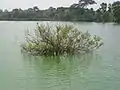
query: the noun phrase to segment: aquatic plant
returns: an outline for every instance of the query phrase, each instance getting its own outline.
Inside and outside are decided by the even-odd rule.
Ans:
[[[27,32],[26,37],[26,41],[25,43],[21,45],[22,51],[23,51],[36,56],[43,55],[50,55],[54,56],[59,55],[73,54],[82,53],[88,53],[97,49],[104,44],[103,43],[101,39],[101,38],[95,35],[95,36],[90,35],[90,33],[86,32],[84,33],[70,25],[57,25],[53,26],[41,24],[37,24],[37,26],[33,33],[30,34],[29,31]]]

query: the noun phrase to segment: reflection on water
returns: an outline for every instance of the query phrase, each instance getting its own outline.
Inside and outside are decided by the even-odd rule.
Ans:
[[[47,88],[52,90],[58,88],[60,89],[58,90],[64,90],[68,89],[69,90],[70,86],[71,88],[71,83],[73,79],[74,81],[75,75],[77,75],[82,78],[84,74],[88,71],[90,64],[92,61],[93,60],[99,58],[99,57],[93,54],[88,54],[86,55],[79,55],[71,56],[51,57],[43,57],[45,56],[40,57],[26,56],[28,55],[24,56],[26,55],[23,56],[24,60],[24,67],[26,68],[27,74],[28,76],[26,77],[30,78],[28,82],[31,82],[32,78],[33,79],[38,82],[40,83],[39,87],[43,89],[44,88],[46,90]]]

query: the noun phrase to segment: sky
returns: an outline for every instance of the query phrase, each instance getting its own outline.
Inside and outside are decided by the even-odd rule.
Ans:
[[[50,7],[50,6],[55,7],[65,6],[65,7],[69,6],[74,3],[77,3],[79,1],[77,0],[0,0],[0,9],[6,10],[5,9],[11,10],[15,8],[20,8],[25,9],[30,8],[34,6],[37,6],[41,9],[46,9]],[[92,7],[96,9],[97,8],[98,8],[100,3],[104,2],[109,3],[111,3],[117,0],[94,0],[99,4],[97,5],[93,5]]]

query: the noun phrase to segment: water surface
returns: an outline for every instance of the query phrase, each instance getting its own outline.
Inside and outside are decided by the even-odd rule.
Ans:
[[[20,43],[24,41],[24,34],[26,29],[30,29],[32,31],[35,27],[37,22],[11,22],[3,21],[5,22],[0,22],[0,90],[119,90],[120,86],[120,40],[119,42],[120,36],[120,25],[115,24],[111,23],[104,24],[100,23],[95,23],[77,22],[71,23],[73,22],[38,22],[41,23],[51,23],[52,25],[60,23],[61,24],[68,24],[73,25],[77,28],[84,32],[88,31],[93,35],[97,35],[102,37],[104,42],[104,46],[100,49],[91,54],[87,55],[80,55],[65,57],[34,57],[21,54],[20,49]]]

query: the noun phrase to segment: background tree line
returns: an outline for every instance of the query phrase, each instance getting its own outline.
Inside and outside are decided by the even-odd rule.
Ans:
[[[96,10],[95,10],[92,8],[87,8],[88,5],[96,4],[97,3],[93,0],[79,0],[79,2],[77,3],[75,3],[68,7],[61,7],[55,8],[51,7],[45,10],[40,10],[36,5],[35,7],[26,9],[27,10],[22,10],[20,7],[18,10],[18,8],[11,10],[13,11],[8,11],[7,9],[3,11],[3,10],[0,9],[0,20],[16,20],[20,21],[25,20],[45,20],[43,21],[48,20],[46,21],[50,20],[53,21],[51,20],[62,21],[81,21],[98,22],[116,22],[120,23],[120,1],[113,2],[112,4],[102,3],[100,4],[100,8]]]

